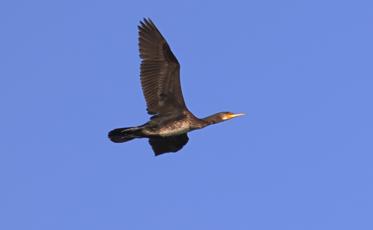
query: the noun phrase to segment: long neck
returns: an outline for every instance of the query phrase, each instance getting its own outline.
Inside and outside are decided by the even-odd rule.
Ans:
[[[202,120],[207,124],[204,126],[215,124],[223,121],[219,115],[220,114],[215,114],[211,115],[200,120]]]

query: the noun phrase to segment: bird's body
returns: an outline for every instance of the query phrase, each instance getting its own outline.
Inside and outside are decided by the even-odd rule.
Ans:
[[[149,138],[149,142],[152,147],[155,154],[157,155],[168,152],[175,152],[181,149],[188,141],[187,133],[193,130],[200,129],[206,126],[230,119],[244,114],[234,114],[230,112],[221,112],[205,118],[200,119],[193,115],[187,108],[185,104],[181,89],[180,80],[180,65],[166,41],[154,24],[149,18],[140,23],[139,30],[139,38],[140,56],[142,60],[141,67],[141,82],[144,96],[146,100],[148,114],[152,115],[150,121],[140,126],[134,127],[115,129],[109,132],[109,138],[114,142],[119,143],[131,140],[135,138]]]
[[[187,117],[187,115],[181,115],[177,117],[169,117],[169,119],[156,119],[149,122],[144,125],[144,129],[143,132],[146,136],[165,137],[166,137],[183,134],[188,132],[192,130],[192,122]]]

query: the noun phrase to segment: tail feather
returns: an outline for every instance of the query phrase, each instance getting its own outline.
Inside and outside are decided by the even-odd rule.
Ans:
[[[126,128],[119,128],[112,130],[108,133],[108,136],[112,142],[119,143],[125,142],[133,139],[136,138],[140,137],[139,134],[139,132],[140,128],[136,127],[128,127]]]

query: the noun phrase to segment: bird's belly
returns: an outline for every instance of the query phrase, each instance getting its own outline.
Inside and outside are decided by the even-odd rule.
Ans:
[[[175,129],[163,131],[161,130],[159,133],[159,135],[163,137],[174,136],[183,134],[188,132],[189,130],[190,129],[182,128],[178,128],[180,129]]]
[[[178,122],[173,122],[169,124],[163,126],[159,128],[158,133],[159,135],[163,137],[179,135],[186,133],[189,131],[190,131],[190,125],[188,122],[182,121],[176,121]]]

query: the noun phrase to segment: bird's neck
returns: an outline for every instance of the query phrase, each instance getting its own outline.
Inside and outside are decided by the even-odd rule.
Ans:
[[[219,114],[215,114],[211,115],[200,120],[203,120],[205,124],[205,126],[206,126],[214,124],[221,122],[223,121],[221,120],[220,116],[217,115]]]

